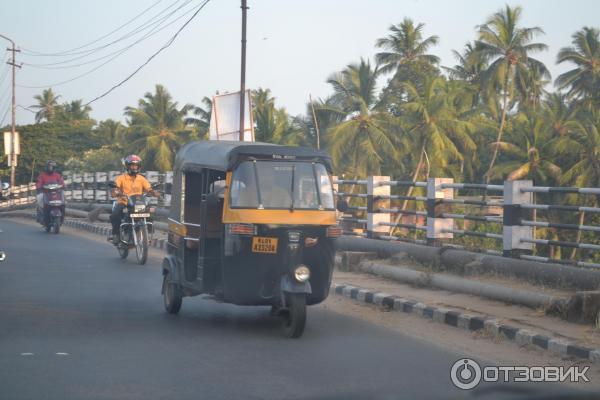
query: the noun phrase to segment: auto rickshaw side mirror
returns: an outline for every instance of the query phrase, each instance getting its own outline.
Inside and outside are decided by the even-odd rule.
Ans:
[[[342,199],[338,199],[336,207],[338,211],[339,211],[343,213],[347,211],[349,206],[347,202],[348,201],[346,201]]]

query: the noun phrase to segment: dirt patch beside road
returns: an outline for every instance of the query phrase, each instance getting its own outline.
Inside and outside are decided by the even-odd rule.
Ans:
[[[347,284],[376,291],[383,292],[424,303],[429,305],[452,309],[466,313],[492,317],[510,325],[526,329],[530,329],[549,336],[566,339],[588,347],[600,348],[600,330],[590,325],[582,325],[567,322],[555,316],[546,315],[543,310],[536,310],[522,306],[508,304],[471,295],[463,294],[430,288],[417,287],[393,281],[370,274],[334,271],[334,282]]]
[[[584,390],[600,390],[600,365],[567,357],[561,357],[538,349],[533,346],[518,346],[514,341],[491,339],[483,333],[474,333],[434,322],[415,315],[392,311],[386,311],[377,306],[358,302],[339,296],[332,295],[320,307],[342,314],[362,319],[412,337],[416,337],[435,346],[451,349],[456,352],[463,353],[465,357],[470,357],[491,362],[497,365],[512,366],[556,366],[591,365],[587,374],[590,383],[569,384]]]

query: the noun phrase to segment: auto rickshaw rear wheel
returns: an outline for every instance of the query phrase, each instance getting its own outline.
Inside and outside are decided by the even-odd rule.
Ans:
[[[166,273],[163,278],[163,297],[165,309],[168,313],[172,314],[176,314],[180,311],[182,304],[182,297],[181,292],[179,288],[175,283],[171,282],[170,273]]]
[[[306,321],[306,294],[302,293],[286,293],[286,303],[287,309],[281,312],[283,319],[283,329],[286,336],[290,338],[297,338],[303,335]]]

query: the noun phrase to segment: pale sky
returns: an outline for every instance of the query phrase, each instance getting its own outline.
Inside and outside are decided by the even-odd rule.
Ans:
[[[315,98],[328,96],[330,89],[325,81],[330,74],[363,57],[372,59],[377,50],[374,46],[375,39],[388,35],[388,25],[399,23],[405,16],[425,24],[425,35],[438,35],[441,43],[430,51],[442,58],[442,66],[455,65],[451,50],[461,50],[465,42],[475,39],[475,27],[506,4],[524,7],[522,26],[541,26],[546,34],[537,39],[549,45],[549,50],[536,56],[548,66],[554,78],[569,67],[555,65],[557,50],[571,43],[571,34],[585,26],[600,26],[600,0],[524,0],[520,1],[480,0],[302,0],[248,0],[247,88],[270,88],[278,106],[283,106],[293,115],[303,113],[310,93]],[[123,120],[124,106],[135,106],[138,99],[158,83],[164,84],[179,104],[200,102],[203,96],[239,90],[241,13],[239,0],[212,0],[185,29],[174,43],[127,83],[93,105],[92,117],[98,120],[109,118]],[[106,45],[141,26],[165,9],[165,14],[183,5],[166,24],[200,4],[202,0],[51,0],[0,0],[0,33],[12,38],[20,48],[43,53],[55,53],[79,47],[106,35],[150,7],[146,13],[120,30],[79,51]],[[17,103],[25,107],[34,104],[33,96],[42,92],[43,88],[27,88],[22,86],[51,86],[64,102],[80,98],[87,102],[105,91],[131,73],[166,42],[191,14],[187,14],[163,30],[134,46],[112,61],[83,77],[61,85],[56,84],[86,73],[110,58],[74,68],[42,69],[27,64],[48,64],[62,62],[49,67],[79,64],[102,57],[128,46],[150,30],[145,30],[90,55],[80,54],[63,57],[32,56],[23,51],[17,57],[18,62],[26,63],[17,75]],[[0,68],[0,123],[8,109],[10,97],[7,67],[3,62]],[[33,123],[33,113],[18,108],[17,123]],[[3,126],[10,121],[10,114],[6,114]]]

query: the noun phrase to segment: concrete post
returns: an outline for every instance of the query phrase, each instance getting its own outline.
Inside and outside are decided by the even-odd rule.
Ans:
[[[442,202],[443,199],[454,199],[454,189],[441,189],[442,184],[454,183],[453,178],[429,178],[427,182],[427,243],[430,245],[440,245],[445,241],[453,238],[453,233],[443,231],[447,229],[454,229],[454,220],[451,218],[442,218],[440,215],[447,211],[449,205]]]
[[[378,212],[379,208],[390,208],[390,198],[381,199],[380,196],[390,196],[390,184],[382,185],[381,182],[387,181],[391,180],[389,176],[369,176],[367,179],[367,238],[375,238],[380,235],[387,235],[389,232],[389,226],[383,226],[378,224],[383,223],[390,223],[390,213]]]
[[[503,212],[503,255],[507,257],[513,257],[517,258],[523,254],[531,254],[533,249],[533,243],[525,243],[520,240],[525,239],[533,239],[533,227],[525,226],[521,226],[521,220],[523,216],[523,210],[520,204],[531,204],[533,201],[533,192],[522,192],[521,189],[533,186],[533,182],[529,180],[521,180],[519,181],[505,181],[504,185]]]

